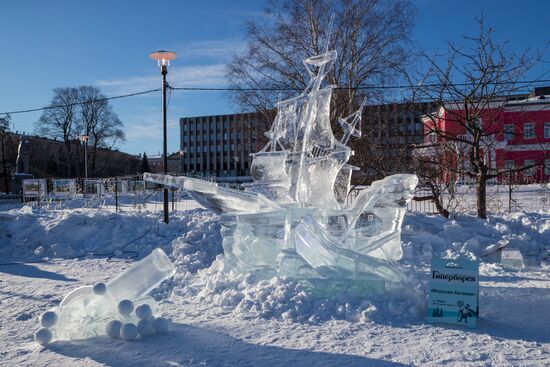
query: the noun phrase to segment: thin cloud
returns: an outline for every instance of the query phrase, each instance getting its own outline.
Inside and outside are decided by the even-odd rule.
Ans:
[[[226,64],[234,53],[238,53],[245,49],[247,43],[242,40],[233,38],[229,39],[200,41],[187,42],[177,45],[172,49],[188,62],[191,60],[197,65],[189,66],[178,66],[174,65],[170,68],[168,76],[169,83],[175,87],[193,87],[216,88],[226,86]],[[145,76],[132,76],[123,78],[104,80],[100,80],[96,83],[110,94],[127,94],[160,87],[160,79],[157,73]]]
[[[174,87],[193,87],[216,88],[222,87],[226,85],[226,64],[215,64],[213,65],[204,65],[180,67],[172,67],[169,72],[168,77],[169,84]],[[152,75],[148,76],[137,76],[107,80],[100,80],[96,83],[110,94],[128,94],[161,87],[160,86],[160,79],[158,75]]]
[[[227,62],[234,53],[239,53],[245,49],[247,44],[244,40],[236,39],[226,39],[222,40],[196,41],[186,43],[175,47],[176,52],[186,58],[191,59],[206,58],[218,61]]]

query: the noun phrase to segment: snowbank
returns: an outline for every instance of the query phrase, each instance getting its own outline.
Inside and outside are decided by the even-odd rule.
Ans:
[[[484,220],[471,216],[463,215],[449,221],[440,216],[410,213],[404,219],[402,240],[404,245],[405,256],[402,262],[415,265],[428,264],[432,257],[457,258],[461,257],[484,262],[495,261],[495,258],[488,256],[497,248],[503,247],[520,250],[526,261],[527,266],[538,267],[546,265],[550,248],[550,214],[520,212],[504,215],[496,215]]]
[[[217,216],[203,209],[172,213],[170,225],[163,224],[159,215],[138,213],[125,213],[121,214],[95,209],[71,209],[51,210],[26,206],[21,209],[0,213],[0,256],[3,263],[17,261],[29,262],[51,259],[60,259],[84,257],[143,257],[159,246],[173,257],[182,270],[193,271],[210,265],[214,259],[221,251],[221,240]]]
[[[208,303],[241,317],[254,318],[273,318],[312,323],[338,319],[356,322],[422,319],[425,313],[426,273],[432,256],[438,257],[480,259],[483,264],[492,259],[483,256],[496,247],[505,246],[521,250],[529,267],[547,266],[550,241],[550,214],[518,213],[482,220],[468,216],[460,216],[450,221],[438,216],[408,213],[403,228],[404,257],[402,261],[409,283],[405,287],[384,296],[372,295],[365,297],[344,293],[328,298],[305,285],[288,279],[276,277],[268,280],[255,279],[251,274],[236,274],[225,270],[218,217],[203,209],[172,213],[170,225],[163,224],[158,216],[135,213],[117,214],[95,209],[73,209],[51,210],[25,208],[0,214],[0,254],[3,263],[11,261],[34,261],[46,258],[62,258],[102,256],[133,257],[147,255],[154,247],[160,247],[171,256],[178,269],[177,275],[155,292],[155,298],[166,298],[173,292],[174,297],[197,303]],[[499,265],[482,265],[481,272],[504,272]]]

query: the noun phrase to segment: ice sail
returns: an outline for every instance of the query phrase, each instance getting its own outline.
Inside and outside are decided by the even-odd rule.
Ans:
[[[215,183],[183,177],[175,178],[159,175],[146,174],[145,179],[153,182],[179,186],[187,191],[204,206],[222,214],[222,232],[225,260],[228,268],[236,271],[251,272],[266,277],[278,274],[315,283],[331,280],[345,286],[357,281],[364,285],[369,281],[377,285],[368,289],[383,289],[384,282],[396,282],[403,278],[395,262],[402,257],[400,234],[402,220],[418,179],[413,175],[394,175],[373,183],[352,202],[348,200],[352,171],[358,169],[347,163],[353,152],[347,145],[350,138],[361,136],[361,118],[366,99],[357,111],[338,121],[343,131],[341,141],[336,140],[331,129],[330,109],[333,86],[322,86],[330,69],[337,58],[336,50],[328,51],[328,40],[324,52],[303,61],[311,80],[299,96],[277,102],[277,114],[270,129],[265,134],[269,141],[261,151],[252,154],[251,175],[253,182],[244,185],[244,191],[225,188]]]

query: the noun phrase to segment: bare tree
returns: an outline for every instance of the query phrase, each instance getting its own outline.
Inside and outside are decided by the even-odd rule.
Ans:
[[[479,33],[474,36],[464,36],[465,46],[459,46],[453,43],[448,43],[448,54],[441,58],[425,55],[424,60],[429,66],[429,70],[421,79],[421,83],[413,86],[412,101],[432,101],[439,106],[436,110],[423,111],[425,115],[425,133],[431,138],[431,143],[438,146],[438,153],[450,158],[442,160],[432,154],[419,154],[417,158],[422,166],[440,166],[446,174],[445,180],[453,180],[462,175],[474,181],[476,188],[477,214],[480,218],[487,218],[486,186],[489,180],[532,167],[510,168],[496,168],[488,154],[496,148],[498,134],[502,134],[502,115],[506,104],[517,95],[519,91],[525,89],[526,85],[520,82],[541,58],[541,53],[526,51],[520,54],[516,54],[506,48],[506,44],[496,44],[492,38],[492,29],[485,26],[483,16],[479,21]],[[430,182],[430,175],[423,177]]]
[[[124,132],[120,129],[123,125],[121,121],[104,95],[102,94],[100,89],[92,86],[82,86],[78,88],[78,96],[80,104],[79,113],[76,130],[80,134],[86,135],[90,137],[89,143],[92,148],[91,161],[91,169],[93,173],[96,169],[96,154],[98,148],[112,148],[119,140],[124,142],[125,138]]]
[[[335,14],[329,48],[337,50],[338,54],[334,69],[327,75],[327,82],[341,87],[333,94],[332,121],[336,121],[336,117],[348,115],[358,107],[358,100],[366,94],[366,90],[359,90],[354,87],[370,84],[381,85],[391,82],[408,58],[405,46],[413,24],[415,10],[409,0],[285,0],[269,2],[261,18],[248,22],[246,37],[248,45],[244,52],[235,56],[229,66],[227,77],[232,88],[243,89],[228,95],[236,104],[245,110],[260,111],[268,120],[279,95],[284,98],[294,95],[306,87],[308,79],[302,63],[303,59],[322,53],[329,30],[331,14]]]
[[[49,108],[45,110],[35,126],[36,132],[43,136],[64,141],[72,165],[76,165],[77,171],[81,171],[81,159],[82,152],[78,149],[73,149],[73,145],[78,144],[78,136],[84,134],[90,137],[89,143],[92,147],[91,162],[92,173],[96,171],[96,156],[98,148],[113,148],[117,142],[125,140],[124,133],[121,129],[123,125],[121,121],[106,98],[98,88],[90,86],[82,86],[77,88],[54,88],[54,96]]]
[[[361,171],[354,173],[354,182],[360,185],[367,184],[375,180],[397,173],[413,173],[411,165],[412,157],[412,146],[422,141],[422,131],[419,127],[417,109],[407,103],[394,103],[388,104],[366,106],[362,116],[362,136],[349,142],[350,146],[356,154],[350,158],[350,163],[361,167]]]
[[[35,129],[37,133],[43,136],[64,141],[67,148],[70,152],[72,141],[75,135],[75,129],[78,117],[79,99],[78,88],[57,88],[53,89],[54,95],[48,109],[45,110],[35,125]]]

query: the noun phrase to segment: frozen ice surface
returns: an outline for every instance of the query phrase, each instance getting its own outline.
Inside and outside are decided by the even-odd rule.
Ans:
[[[333,86],[320,87],[337,58],[336,51],[329,51],[327,42],[324,52],[303,61],[311,80],[299,96],[278,102],[276,119],[265,135],[268,139],[267,145],[253,156],[250,171],[253,182],[244,184],[244,191],[222,187],[214,182],[182,177],[145,173],[144,180],[186,190],[199,203],[222,216],[222,242],[228,268],[241,272],[252,272],[266,278],[277,275],[312,281],[333,279],[345,284],[347,280],[355,280],[359,283],[371,281],[375,288],[383,290],[385,282],[398,282],[404,279],[396,262],[403,256],[400,236],[401,226],[407,205],[418,182],[416,175],[401,174],[390,176],[372,183],[351,203],[348,199],[352,171],[357,169],[347,163],[354,153],[348,145],[350,137],[361,137],[361,120],[365,99],[357,111],[337,121],[344,132],[338,141],[333,134],[330,117],[330,107]]]
[[[162,250],[157,248],[150,254],[110,281],[105,284],[105,292],[99,294],[94,291],[94,287],[88,286],[78,288],[69,293],[63,300],[55,313],[58,319],[56,323],[50,323],[54,339],[61,340],[86,339],[95,336],[109,334],[109,336],[115,337],[112,320],[121,320],[126,325],[139,322],[138,316],[133,313],[135,303],[151,314],[157,309],[156,302],[147,294],[164,280],[175,274],[175,268],[167,256]],[[134,339],[133,328],[123,331],[130,339]],[[54,317],[46,313],[49,319]]]
[[[501,256],[501,263],[503,268],[511,270],[521,270],[524,268],[524,264],[523,257],[520,251],[516,250],[507,249],[502,251]]]

